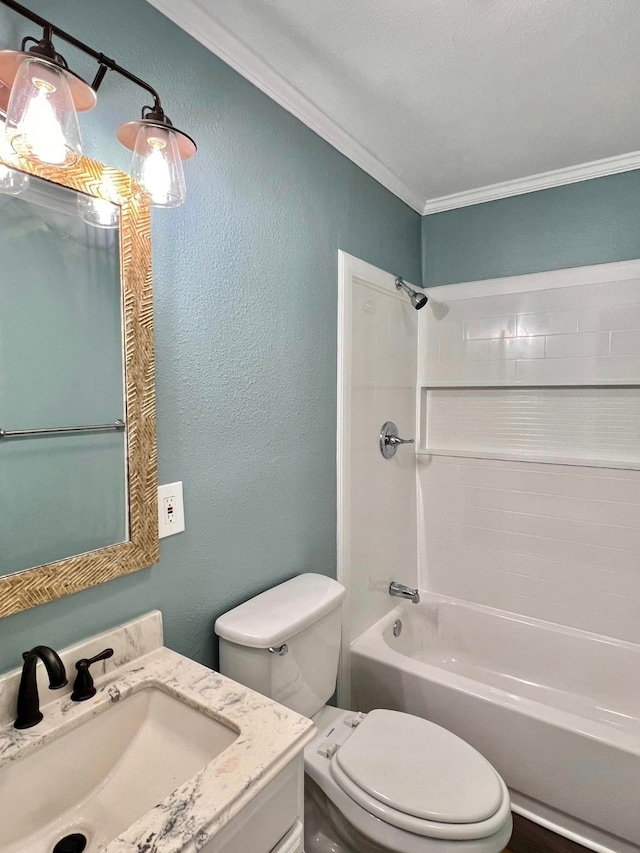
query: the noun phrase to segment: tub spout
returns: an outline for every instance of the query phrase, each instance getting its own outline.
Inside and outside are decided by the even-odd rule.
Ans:
[[[409,599],[414,603],[419,603],[420,599],[418,588],[411,588],[395,581],[389,585],[389,595]]]

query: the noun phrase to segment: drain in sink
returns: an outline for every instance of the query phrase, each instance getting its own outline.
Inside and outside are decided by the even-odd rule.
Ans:
[[[53,848],[53,853],[81,853],[84,851],[87,844],[87,840],[86,836],[80,833],[73,833],[62,838]]]

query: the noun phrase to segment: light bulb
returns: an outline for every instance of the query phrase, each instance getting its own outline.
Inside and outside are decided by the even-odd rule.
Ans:
[[[150,197],[151,205],[159,207],[174,207],[184,203],[186,191],[183,168],[174,132],[170,129],[153,125],[141,125],[136,140],[132,165],[132,175],[143,187]]]
[[[29,144],[34,155],[43,162],[51,164],[59,164],[64,162],[66,158],[66,151],[62,131],[48,98],[55,90],[47,82],[34,77],[33,82],[37,94],[31,99],[25,112],[17,127],[16,137],[25,137]]]
[[[13,86],[7,112],[7,133],[16,152],[22,156],[34,158],[44,163],[61,166],[71,166],[81,154],[80,136],[76,113],[68,83],[64,71],[51,64],[28,56],[21,64]]]
[[[113,229],[117,228],[119,224],[120,210],[119,206],[107,200],[100,198],[87,195],[83,193],[79,193],[77,199],[77,207],[79,216],[88,224],[98,228],[109,229]]]
[[[171,177],[169,167],[163,155],[163,150],[166,146],[166,141],[154,136],[147,139],[150,151],[145,158],[142,170],[142,183],[149,192],[153,203],[163,205],[169,200],[171,187]]]

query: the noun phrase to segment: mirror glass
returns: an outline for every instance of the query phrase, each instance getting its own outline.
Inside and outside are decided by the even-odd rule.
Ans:
[[[0,457],[0,577],[129,540],[125,389],[123,358],[123,304],[121,278],[119,207],[35,176],[19,174],[23,181],[0,181]],[[47,433],[30,431],[78,427],[83,429]]]

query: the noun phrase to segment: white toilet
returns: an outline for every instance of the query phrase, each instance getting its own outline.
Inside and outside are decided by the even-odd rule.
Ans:
[[[482,755],[454,734],[421,718],[395,711],[375,710],[363,715],[325,705],[335,691],[340,646],[342,601],[346,591],[340,583],[319,574],[303,574],[267,591],[219,617],[214,628],[220,639],[220,672],[314,720],[319,732],[305,749],[305,853],[500,853],[506,846],[512,831],[509,794],[503,781]]]

